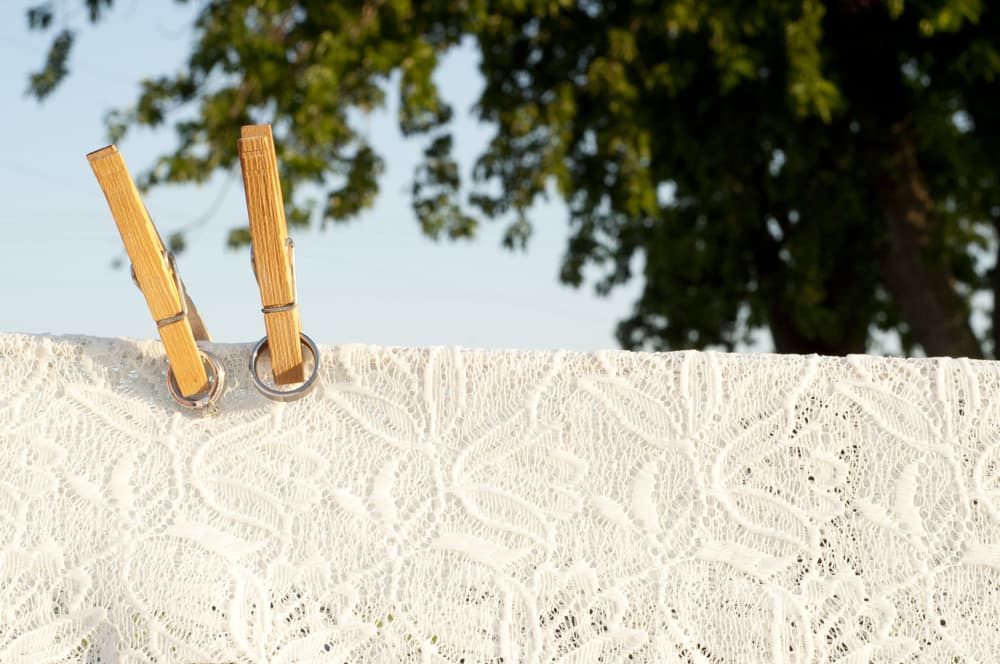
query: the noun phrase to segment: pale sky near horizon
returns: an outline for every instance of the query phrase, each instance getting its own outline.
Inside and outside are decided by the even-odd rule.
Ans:
[[[41,104],[24,95],[28,74],[42,62],[50,36],[28,32],[23,12],[32,2],[0,2],[0,102],[6,135],[0,159],[0,195],[6,203],[0,210],[0,276],[5,302],[0,309],[0,331],[154,338],[156,333],[145,304],[124,270],[110,270],[110,262],[121,253],[121,241],[84,155],[108,143],[102,119],[106,110],[133,102],[141,77],[174,71],[189,52],[191,9],[163,0],[142,3],[121,1],[105,23],[93,29],[78,15],[79,36],[70,60],[71,74],[61,89]],[[376,206],[350,224],[295,233],[299,296],[304,329],[321,344],[356,342],[392,345],[457,345],[483,347],[592,349],[618,346],[613,335],[616,322],[628,314],[641,286],[638,280],[606,298],[598,298],[589,286],[576,290],[558,284],[558,266],[569,230],[565,208],[557,200],[534,208],[535,235],[526,253],[511,253],[500,248],[501,224],[487,225],[473,243],[436,243],[421,235],[410,206],[408,186],[422,143],[402,139],[391,108],[363,119],[363,125],[388,166]],[[144,197],[148,209],[163,236],[214,210],[207,222],[189,235],[189,248],[179,258],[180,271],[215,340],[231,342],[253,341],[264,333],[258,294],[245,251],[231,251],[224,246],[228,229],[247,223],[239,173],[229,182],[222,174],[203,187],[162,187]],[[445,96],[455,106],[458,153],[466,173],[491,133],[471,117],[471,108],[481,86],[473,50],[450,53],[438,75]],[[168,130],[133,132],[118,145],[134,174],[173,145],[173,133]]]

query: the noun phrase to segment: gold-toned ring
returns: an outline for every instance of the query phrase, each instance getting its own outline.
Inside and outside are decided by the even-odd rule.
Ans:
[[[223,390],[225,379],[225,370],[223,366],[214,356],[199,348],[199,353],[206,368],[209,382],[209,387],[205,390],[189,397],[185,397],[181,392],[173,372],[172,367],[168,365],[167,378],[167,388],[170,395],[177,404],[183,407],[201,411],[207,414],[215,414],[220,410],[217,401]]]

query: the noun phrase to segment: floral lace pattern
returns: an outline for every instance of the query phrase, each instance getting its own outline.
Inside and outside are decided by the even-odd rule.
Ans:
[[[994,662],[1000,647],[1000,369],[995,363],[966,360],[678,353],[543,353],[347,346],[324,348],[322,384],[299,403],[275,404],[257,394],[242,370],[248,346],[210,344],[230,374],[219,417],[204,418],[177,411],[164,388],[165,361],[158,343],[0,334],[0,662],[144,664],[406,662],[456,663],[627,662],[739,663]]]

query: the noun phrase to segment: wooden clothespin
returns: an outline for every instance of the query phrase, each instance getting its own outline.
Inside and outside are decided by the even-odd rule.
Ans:
[[[219,375],[211,384],[203,360],[203,355],[196,344],[196,333],[207,340],[207,335],[187,297],[171,256],[164,246],[143,203],[121,155],[115,146],[111,145],[86,155],[91,167],[105,195],[132,265],[133,278],[144,295],[162,340],[174,379],[182,395],[188,397],[209,392],[210,387],[219,388]],[[196,330],[192,328],[192,320],[197,321]]]
[[[274,380],[279,385],[304,382],[305,378],[299,310],[297,306],[293,257],[293,244],[288,235],[274,143],[270,125],[249,125],[242,127],[238,148],[243,177],[252,244],[251,255],[259,287]]]

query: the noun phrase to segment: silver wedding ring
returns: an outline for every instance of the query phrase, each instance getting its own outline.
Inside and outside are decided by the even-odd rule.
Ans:
[[[317,384],[320,367],[320,354],[318,348],[311,338],[300,332],[300,342],[313,356],[313,369],[306,381],[291,389],[281,390],[268,386],[259,375],[258,366],[259,360],[264,351],[268,348],[268,337],[264,337],[256,344],[251,355],[249,363],[249,371],[255,386],[264,396],[274,401],[291,402],[301,398],[310,392]]]
[[[174,375],[172,367],[168,364],[167,377],[167,389],[174,401],[180,406],[204,412],[206,414],[214,414],[218,412],[219,408],[217,401],[223,390],[225,379],[225,370],[223,366],[214,356],[199,348],[199,353],[208,372],[209,387],[205,390],[190,397],[185,397],[181,392]]]

